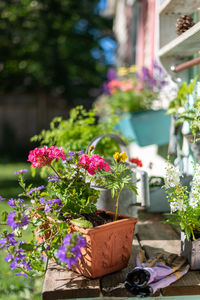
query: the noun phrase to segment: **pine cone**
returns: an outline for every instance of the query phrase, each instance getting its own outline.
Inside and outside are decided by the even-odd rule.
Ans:
[[[177,19],[176,29],[176,33],[179,35],[186,31],[190,28],[195,24],[192,17],[191,17],[187,15],[181,15],[179,19]]]

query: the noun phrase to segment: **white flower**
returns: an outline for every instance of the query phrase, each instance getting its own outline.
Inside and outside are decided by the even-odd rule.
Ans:
[[[180,184],[180,176],[182,175],[178,168],[168,163],[167,167],[166,168],[165,186],[167,188],[173,188]]]
[[[189,202],[189,204],[192,208],[196,208],[198,205],[198,199],[194,198],[191,198]]]
[[[175,202],[170,202],[170,206],[171,212],[172,213],[176,211],[177,211],[178,207],[177,209],[177,203]]]
[[[179,211],[186,211],[187,208],[186,203],[185,205],[182,199],[181,202],[180,200],[177,204],[177,207]]]

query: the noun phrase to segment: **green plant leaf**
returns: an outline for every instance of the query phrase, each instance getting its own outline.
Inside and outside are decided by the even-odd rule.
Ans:
[[[73,219],[70,221],[73,225],[78,226],[84,228],[93,228],[93,227],[92,223],[84,219]]]
[[[1,215],[1,218],[2,222],[6,222],[7,221],[7,217],[8,213],[9,212],[3,211]]]

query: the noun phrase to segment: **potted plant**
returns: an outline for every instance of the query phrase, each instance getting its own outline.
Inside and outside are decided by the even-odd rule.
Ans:
[[[169,139],[169,135],[170,117],[165,114],[166,110],[157,108],[161,108],[159,98],[159,93],[164,85],[166,84],[164,73],[160,67],[156,63],[152,72],[146,67],[143,67],[135,73],[135,69],[131,68],[122,76],[116,77],[104,84],[104,88],[107,94],[102,97],[96,104],[98,112],[101,114],[106,115],[113,113],[120,115],[120,119],[114,129],[120,130],[127,139],[133,140],[141,146],[145,146],[153,144],[163,145],[168,143]]]
[[[184,122],[188,124],[188,134],[185,135],[187,139],[191,146],[199,137],[200,125],[200,98],[197,94],[196,87],[197,80],[197,76],[188,84],[185,82],[182,83],[179,88],[176,96],[170,103],[167,112],[168,115],[172,114],[175,115],[175,127],[182,126]],[[195,147],[194,150],[195,152]]]
[[[172,164],[168,163],[166,170],[165,186],[164,186],[170,206],[171,213],[168,220],[165,222],[173,225],[181,230],[181,255],[187,257],[188,260],[192,269],[200,269],[200,258],[199,254],[200,240],[200,204],[199,200],[200,190],[199,180],[200,176],[200,165],[194,165],[194,175],[191,184],[191,192],[189,191],[188,186],[182,184],[181,179],[181,173],[178,168],[173,166]]]
[[[131,252],[134,230],[137,219],[118,215],[118,201],[121,190],[125,185],[136,192],[136,188],[130,182],[132,173],[124,163],[128,156],[124,153],[118,153],[114,155],[113,163],[109,166],[100,155],[91,154],[92,146],[88,156],[81,151],[70,151],[66,157],[62,148],[45,146],[30,151],[28,158],[34,169],[46,166],[52,171],[49,177],[47,186],[34,187],[25,183],[24,174],[28,170],[21,170],[16,172],[19,176],[19,183],[22,188],[22,192],[17,199],[11,199],[7,202],[11,208],[10,212],[2,212],[1,217],[3,230],[0,240],[0,247],[6,247],[8,254],[5,259],[9,262],[12,270],[17,270],[17,275],[29,276],[35,272],[42,273],[45,267],[44,260],[53,259],[58,263],[65,265],[86,276],[94,278],[119,270],[127,265]],[[112,194],[116,201],[116,209],[115,213],[100,211],[96,210],[96,202],[100,192],[92,187],[90,183],[94,181],[111,189]],[[27,241],[24,237],[26,230],[33,231],[33,238]]]

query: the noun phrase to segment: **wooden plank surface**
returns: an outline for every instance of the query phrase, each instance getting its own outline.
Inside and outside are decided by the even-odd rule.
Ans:
[[[161,252],[168,256],[171,253],[180,254],[180,238],[176,231],[174,231],[170,225],[163,223],[165,219],[163,215],[158,213],[151,213],[147,212],[143,209],[139,210],[138,233],[137,235],[139,240],[147,255],[147,258],[150,257],[156,253]]]
[[[49,300],[77,298],[98,297],[100,294],[100,284],[99,279],[95,279],[91,280],[87,278],[60,266],[53,262],[49,260],[47,271],[45,277],[42,294],[42,300]]]

